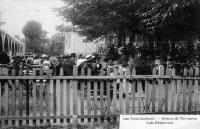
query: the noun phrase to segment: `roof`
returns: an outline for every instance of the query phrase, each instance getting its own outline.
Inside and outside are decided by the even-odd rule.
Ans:
[[[4,30],[2,29],[0,29],[0,33],[3,33],[8,36],[16,42],[22,45],[26,44],[25,43],[19,40]]]

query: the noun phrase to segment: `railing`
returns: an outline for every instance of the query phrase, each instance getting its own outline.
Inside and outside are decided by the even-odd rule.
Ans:
[[[190,76],[179,77],[174,75],[173,69],[167,69],[164,73],[164,67],[160,67],[159,75],[135,75],[136,71],[127,69],[125,72],[123,70],[119,71],[115,70],[112,72],[108,69],[105,77],[103,71],[101,72],[101,76],[91,76],[91,71],[89,68],[86,75],[84,75],[85,71],[81,68],[81,76],[78,76],[78,68],[74,65],[73,72],[73,76],[63,76],[63,70],[60,71],[60,76],[51,76],[49,71],[44,77],[42,69],[40,72],[40,76],[36,76],[36,69],[33,70],[33,76],[21,76],[21,72],[19,72],[18,76],[15,76],[15,70],[11,70],[11,75],[8,76],[8,71],[4,70],[4,75],[0,76],[0,117],[1,125],[13,125],[17,126],[22,125],[43,125],[47,123],[62,125],[72,123],[86,123],[104,121],[114,121],[118,119],[120,114],[128,114],[171,113],[199,113],[200,109],[199,73],[199,69],[184,70],[184,74],[187,75],[187,71]],[[154,68],[153,73],[156,72]]]

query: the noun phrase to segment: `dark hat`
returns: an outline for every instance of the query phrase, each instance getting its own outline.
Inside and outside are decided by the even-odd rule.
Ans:
[[[61,58],[66,59],[68,59],[72,56],[66,55],[65,55]]]
[[[96,57],[92,55],[88,55],[85,57],[86,61],[87,61],[91,60],[95,58]]]
[[[76,54],[75,53],[71,53],[71,57],[76,57]]]

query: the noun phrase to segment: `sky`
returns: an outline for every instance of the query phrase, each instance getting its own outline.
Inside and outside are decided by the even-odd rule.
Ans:
[[[48,35],[47,35],[49,38],[54,34],[56,33],[55,26],[64,23],[64,21],[61,17],[57,16],[57,13],[53,10],[56,8],[61,7],[65,4],[61,1],[63,0],[0,0],[0,10],[2,17],[2,22],[3,20],[6,24],[2,26],[3,31],[4,30],[13,36],[17,35],[21,37],[22,38],[24,38],[24,36],[22,32],[22,30],[25,24],[29,21],[34,20],[39,22],[40,23],[41,23],[43,30],[47,31],[48,33]]]

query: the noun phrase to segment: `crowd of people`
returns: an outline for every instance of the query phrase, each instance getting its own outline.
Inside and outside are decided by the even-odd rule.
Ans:
[[[139,62],[136,58],[126,57],[128,56],[122,54],[123,50],[123,49],[117,53],[121,54],[121,58],[118,59],[120,60],[115,60],[110,56],[104,57],[100,56],[97,54],[91,54],[84,56],[81,54],[77,56],[76,54],[72,53],[71,55],[55,56],[51,56],[43,54],[43,55],[30,56],[24,57],[26,56],[13,56],[12,60],[10,61],[9,62],[9,57],[5,55],[4,56],[4,57],[0,59],[5,62],[0,63],[6,65],[10,67],[14,67],[17,69],[22,69],[24,75],[31,75],[32,73],[33,68],[39,68],[43,69],[43,73],[46,74],[47,69],[52,71],[52,75],[57,76],[61,75],[60,74],[60,70],[62,67],[63,71],[63,75],[65,76],[69,76],[73,75],[73,68],[75,64],[78,68],[78,75],[83,75],[81,74],[87,75],[88,68],[89,69],[91,69],[91,75],[100,75],[102,70],[104,71],[104,75],[105,75],[108,67],[111,69],[111,73],[112,72],[114,68],[126,70],[123,68],[128,68],[132,69],[137,67],[137,73],[140,74],[152,74],[153,65],[145,62]],[[85,70],[81,72],[81,69]],[[114,57],[114,52],[113,55]]]
[[[4,53],[0,53],[1,63],[0,61],[1,66],[17,67],[15,68],[18,69],[22,68],[24,76],[25,75],[31,75],[32,73],[33,68],[39,68],[43,69],[43,73],[46,74],[46,71],[50,70],[51,71],[53,76],[59,76],[60,74],[60,70],[62,67],[63,71],[63,75],[65,76],[69,76],[73,75],[73,69],[74,65],[78,66],[78,75],[87,75],[88,68],[89,69],[91,69],[91,75],[98,75],[102,74],[101,71],[105,71],[104,74],[106,74],[107,68],[111,68],[111,73],[114,68],[120,69],[124,69],[127,68],[131,69],[135,68],[137,72],[137,74],[144,75],[150,75],[154,72],[152,71],[155,66],[162,65],[171,67],[175,67],[177,73],[183,74],[183,70],[182,65],[186,66],[183,64],[177,64],[177,62],[173,63],[173,60],[169,57],[167,58],[167,62],[163,62],[161,58],[160,57],[156,57],[154,62],[149,62],[148,60],[141,58],[144,57],[139,54],[139,53],[134,56],[127,56],[124,48],[119,48],[118,51],[110,51],[110,53],[108,53],[106,57],[99,56],[99,55],[95,53],[87,55],[77,55],[74,53],[70,54],[72,55],[54,56],[50,56],[46,54],[41,55],[29,56],[14,56],[10,61],[10,58]],[[84,73],[83,74],[83,70],[80,69],[84,69]],[[187,65],[189,64],[188,62]]]
[[[29,57],[21,56],[13,56],[11,60],[6,54],[2,56],[0,64],[1,64],[1,67],[13,67],[17,69],[22,69],[24,75],[31,75],[32,73],[33,68],[39,68],[43,69],[43,72],[45,75],[48,70],[52,71],[52,75],[60,75],[60,70],[61,68],[63,69],[63,73],[66,77],[67,76],[73,75],[73,69],[74,65],[78,66],[78,70],[80,75],[81,73],[81,69],[84,68],[86,72],[89,67],[92,71],[92,74],[98,75],[99,72],[98,71],[102,68],[102,64],[100,62],[101,57],[100,57],[96,54],[91,54],[84,56],[81,54],[77,57],[73,52],[71,55],[55,56],[50,56],[46,54],[33,56],[27,56]]]

